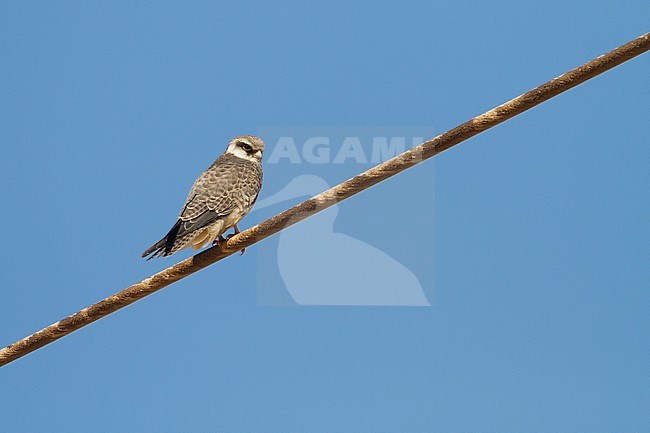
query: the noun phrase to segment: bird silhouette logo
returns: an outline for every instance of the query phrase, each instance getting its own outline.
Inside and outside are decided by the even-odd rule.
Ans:
[[[352,236],[334,231],[334,222],[339,211],[336,204],[319,213],[284,230],[279,234],[277,256],[278,270],[287,290],[295,302],[302,305],[430,306],[429,302],[416,275],[405,266],[383,251]],[[299,175],[278,192],[257,203],[257,210],[300,197],[315,195],[329,188],[324,179],[314,175]]]

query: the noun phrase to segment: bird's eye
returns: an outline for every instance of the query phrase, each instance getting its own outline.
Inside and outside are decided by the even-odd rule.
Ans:
[[[252,149],[252,148],[249,144],[244,142],[240,142],[239,144],[241,148],[243,148],[246,152],[250,152]]]

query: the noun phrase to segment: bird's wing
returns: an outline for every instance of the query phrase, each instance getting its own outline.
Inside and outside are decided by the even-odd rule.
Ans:
[[[223,158],[219,158],[216,162],[199,176],[191,188],[185,203],[179,215],[179,219],[183,222],[181,230],[187,232],[202,228],[220,218],[228,215],[235,209],[237,204],[232,195],[237,186],[240,175],[237,165]]]

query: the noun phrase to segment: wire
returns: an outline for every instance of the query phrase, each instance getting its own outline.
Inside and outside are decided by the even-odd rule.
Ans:
[[[600,74],[641,54],[650,49],[650,33],[646,33],[628,43],[590,61],[462,124],[313,197],[262,222],[230,238],[225,244],[214,246],[178,263],[51,325],[0,350],[0,366],[5,365],[167,286],[264,239],[343,200],[454,146]]]

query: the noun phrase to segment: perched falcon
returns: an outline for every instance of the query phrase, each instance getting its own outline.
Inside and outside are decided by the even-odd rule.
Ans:
[[[143,258],[153,253],[149,259],[161,256],[168,256],[189,246],[196,250],[223,239],[221,235],[232,226],[238,234],[237,223],[250,211],[262,186],[262,168],[261,161],[265,143],[257,136],[237,136],[229,143],[225,152],[206,170],[199,176],[192,186],[177,221],[166,236],[142,253]]]

